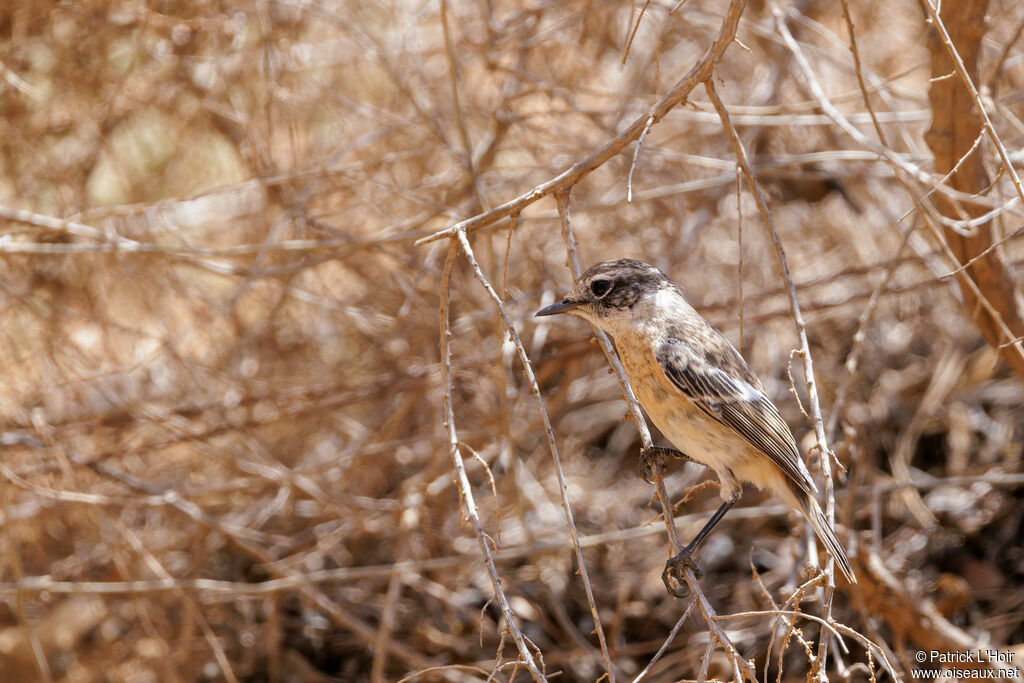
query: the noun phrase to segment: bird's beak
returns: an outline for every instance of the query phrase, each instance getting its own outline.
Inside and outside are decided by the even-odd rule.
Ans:
[[[535,316],[539,317],[563,314],[580,306],[582,302],[571,301],[567,299],[563,299],[563,300],[550,305],[536,312]]]

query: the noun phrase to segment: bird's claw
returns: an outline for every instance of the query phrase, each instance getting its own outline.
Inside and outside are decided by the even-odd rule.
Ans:
[[[667,457],[671,457],[683,459],[690,459],[681,452],[674,449],[654,446],[642,450],[640,457],[640,475],[643,480],[651,484],[655,483],[656,477],[662,475],[665,469],[665,462]]]
[[[684,598],[690,595],[690,591],[686,579],[685,569],[692,571],[696,579],[702,578],[703,573],[693,561],[691,553],[684,549],[667,561],[662,577],[664,583],[669,593],[678,598]]]
[[[664,473],[665,466],[665,460],[664,455],[658,447],[649,447],[642,450],[640,457],[640,476],[645,482],[653,484],[658,476]]]

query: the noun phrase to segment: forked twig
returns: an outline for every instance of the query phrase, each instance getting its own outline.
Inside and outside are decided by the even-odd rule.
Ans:
[[[473,526],[492,584],[493,589],[506,623],[524,663],[536,681],[547,681],[546,677],[537,666],[516,621],[515,615],[501,586],[501,581],[496,569],[487,538],[477,513],[472,492],[458,445],[458,436],[455,426],[452,393],[449,307],[451,273],[458,250],[458,242],[452,238],[441,276],[441,301],[439,309],[441,372],[444,417],[449,435],[449,452],[455,468],[465,511]]]
[[[471,266],[474,273],[500,312],[523,366],[526,377],[536,402],[537,409],[543,423],[550,451],[558,480],[560,497],[574,549],[581,579],[594,622],[594,627],[600,643],[603,660],[610,680],[615,683],[614,670],[593,592],[574,521],[567,491],[568,487],[562,467],[553,431],[531,363],[514,324],[508,314],[501,299],[481,269],[464,231],[456,232],[456,237]]]
[[[943,254],[957,268],[963,265],[952,251],[948,243],[939,232],[936,222],[940,222],[956,229],[950,220],[926,208],[926,199],[909,181],[909,177],[925,184],[932,184],[933,190],[954,200],[972,201],[978,203],[982,198],[977,195],[967,195],[943,184],[933,184],[923,172],[905,162],[888,147],[871,140],[854,126],[835,106],[827,97],[803,52],[786,25],[783,13],[774,0],[769,0],[777,31],[794,58],[821,110],[859,144],[879,153],[893,168],[897,178],[905,188],[920,212],[925,223],[935,236]],[[1018,355],[1024,359],[1024,345],[1013,341],[1017,336],[1010,329],[1000,314],[972,277],[966,274],[962,281],[992,318],[999,331],[1011,344]],[[1003,208],[1019,201],[1017,197],[1002,204]]]
[[[808,395],[808,405],[816,437],[825,489],[825,514],[830,524],[834,522],[834,490],[831,471],[831,452],[828,446],[813,368],[813,363],[806,330],[793,280],[789,270],[787,258],[764,194],[751,169],[744,147],[724,105],[718,95],[711,78],[704,83],[706,91],[720,119],[724,130],[732,145],[736,158],[758,207],[760,214],[773,242],[781,273],[786,284],[792,316],[798,337]],[[832,594],[834,590],[833,572],[834,560],[830,555],[824,568],[828,577],[823,604],[823,616],[826,621],[831,621]],[[822,630],[816,662],[819,680],[826,681],[825,670],[829,637]]]
[[[464,220],[416,241],[417,245],[453,236],[461,231],[467,232],[490,225],[503,218],[522,211],[526,207],[547,196],[569,189],[584,177],[617,155],[632,142],[638,139],[650,120],[657,123],[674,108],[685,101],[692,90],[711,75],[715,66],[726,50],[733,42],[746,0],[732,0],[724,15],[719,34],[700,59],[681,80],[647,112],[635,120],[621,133],[605,143],[592,154],[551,179],[514,198],[499,205],[490,210]]]
[[[983,125],[998,153],[1004,168],[1009,175],[1020,199],[1024,202],[1024,186],[1012,162],[1006,149],[992,123],[987,110],[967,70],[959,53],[953,44],[938,11],[930,0],[920,0],[931,22],[938,32],[946,49],[955,65],[957,74],[968,91],[975,105],[976,110],[983,120]]]

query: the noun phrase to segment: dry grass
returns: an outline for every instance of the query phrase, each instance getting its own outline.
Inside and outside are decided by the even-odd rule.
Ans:
[[[715,69],[715,85],[761,185],[793,278],[817,388],[809,395],[799,335],[771,237],[736,167],[736,150],[702,86],[647,127],[645,120],[722,31],[727,2],[692,0],[669,15],[673,2],[207,3],[11,2],[0,8],[0,252],[2,300],[0,666],[6,681],[395,680],[425,669],[415,680],[529,680],[524,650],[551,680],[632,680],[675,633],[645,680],[732,678],[747,659],[760,679],[884,678],[882,657],[908,680],[917,651],[989,647],[1024,658],[1024,407],[1012,342],[996,351],[965,312],[947,245],[969,217],[999,209],[981,231],[995,240],[1013,303],[1024,253],[1019,189],[999,153],[1019,164],[1024,135],[1024,8],[1010,0],[991,1],[980,56],[979,100],[992,122],[978,152],[993,181],[979,199],[937,170],[924,137],[930,122],[927,8],[914,2],[849,4],[862,69],[858,77],[841,4],[753,2]],[[485,213],[548,181],[610,143],[623,149],[563,185],[581,265],[629,255],[663,267],[756,368],[819,474],[822,444],[834,452],[835,514],[861,583],[829,590],[811,563],[803,523],[751,489],[702,550],[701,605],[667,596],[660,575],[670,548],[650,486],[638,477],[639,433],[602,351],[583,322],[538,322],[531,314],[570,286],[564,228],[552,193],[490,221]],[[715,486],[697,486],[675,508],[681,536],[688,538],[718,504]],[[664,481],[675,502],[708,474],[691,465],[672,467]],[[525,366],[483,278],[492,285],[531,365]],[[808,411],[821,399],[820,429],[801,415],[794,392]],[[418,241],[482,213],[469,230]],[[579,541],[574,550],[560,479]],[[848,649],[823,634],[823,616]]]

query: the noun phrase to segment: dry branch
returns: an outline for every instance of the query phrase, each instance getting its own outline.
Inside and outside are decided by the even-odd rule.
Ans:
[[[487,536],[477,513],[471,486],[467,477],[459,446],[452,400],[452,393],[449,310],[450,306],[450,278],[459,247],[458,241],[451,239],[441,278],[441,301],[439,313],[441,368],[444,419],[449,437],[449,454],[452,459],[466,515],[472,523],[481,553],[485,561],[494,592],[523,663],[536,681],[547,681],[546,676],[540,671],[528,647],[502,586],[492,555]]]
[[[471,247],[464,231],[458,231],[455,237],[469,261],[474,273],[500,312],[524,368],[528,382],[544,427],[549,449],[558,479],[561,503],[572,540],[579,572],[601,647],[601,652],[608,675],[613,683],[615,679],[613,664],[609,652],[605,636],[579,540],[567,491],[568,487],[562,467],[550,419],[548,415],[528,356],[513,322],[506,311],[503,303],[482,271]]]
[[[715,65],[732,43],[745,5],[745,0],[731,0],[721,24],[719,34],[700,59],[680,81],[645,114],[635,120],[621,133],[604,144],[590,156],[574,164],[557,176],[535,187],[529,191],[490,210],[459,222],[449,227],[417,241],[417,245],[488,226],[501,219],[522,212],[524,208],[547,196],[569,191],[580,180],[618,154],[630,143],[639,139],[645,129],[657,123],[671,110],[684,102],[695,87],[711,76]]]
[[[829,675],[850,682],[913,666],[911,646],[1010,648],[1021,641],[1022,382],[964,318],[964,299],[975,298],[1013,363],[1016,329],[975,271],[1000,258],[1010,278],[1024,265],[1024,208],[1014,172],[1023,138],[1024,8],[1017,0],[989,0],[977,76],[951,2],[837,3],[799,3],[774,27],[769,6],[718,0],[617,3],[556,0],[425,3],[190,2],[186,0],[50,3],[11,0],[0,9],[4,95],[0,147],[0,406],[0,545],[0,668],[11,680],[285,680],[521,680],[529,677],[524,651],[550,681],[737,679],[763,666],[765,679],[803,679],[815,671],[817,639],[838,632],[852,653],[830,648]],[[810,571],[787,507],[770,501],[732,511],[701,553],[708,573],[688,605],[667,597],[653,564],[707,513],[675,514],[667,490],[685,489],[695,512],[715,497],[691,465],[671,469],[656,485],[664,520],[626,452],[651,438],[626,384],[621,387],[635,419],[625,419],[610,366],[579,324],[537,325],[530,318],[560,272],[559,221],[583,257],[634,256],[680,275],[699,311],[734,338],[773,394],[785,392],[792,289],[776,272],[771,233],[743,226],[738,301],[736,221],[756,208],[714,106],[692,87],[712,76],[770,207],[796,283],[822,407],[835,406],[825,433],[851,477],[836,493],[845,526],[859,529],[861,586],[838,590],[830,621],[821,615],[825,575]],[[932,52],[952,60],[934,85],[952,88],[976,117],[937,171],[923,137],[931,119],[927,31],[937,36]],[[481,284],[450,228],[427,250],[413,244],[463,219]],[[791,400],[779,405],[805,451],[817,440]],[[991,186],[956,184],[983,157]],[[907,491],[926,509],[931,532],[905,506]],[[544,412],[556,427],[561,461],[551,456]],[[950,246],[962,236],[988,241],[973,251]]]
[[[953,188],[971,195],[985,194],[992,185],[981,149],[976,143],[983,130],[988,133],[1020,197],[1024,197],[1024,189],[973,85],[979,78],[979,66],[982,42],[986,32],[985,17],[989,0],[968,0],[944,4],[940,15],[928,0],[920,0],[932,23],[929,39],[932,79],[929,94],[933,117],[925,139],[933,153],[936,171],[949,176],[947,181]],[[989,250],[993,244],[995,227],[989,219],[966,235],[947,226],[942,232],[960,264],[969,264],[959,275],[966,312],[992,346],[998,349],[1024,383],[1024,356],[1020,342],[1005,343],[1024,335],[1024,311],[1014,279],[998,252]],[[956,218],[963,212],[973,218],[987,215],[984,209],[970,202],[954,202],[940,195],[936,200],[938,210],[947,217]],[[982,306],[972,288],[963,284],[969,279],[975,283],[995,311]],[[1009,336],[997,325],[997,316],[1003,320]],[[958,78],[940,78],[955,71]]]
[[[750,192],[754,197],[764,224],[770,235],[778,262],[781,275],[786,285],[792,316],[800,345],[799,352],[802,358],[812,424],[815,431],[820,464],[824,479],[825,501],[825,514],[830,524],[834,524],[835,514],[834,488],[831,472],[831,462],[834,455],[828,445],[822,416],[806,327],[784,249],[764,194],[751,169],[744,147],[714,86],[713,79],[708,79],[704,85],[708,95],[720,118],[724,132],[728,137]],[[834,560],[830,555],[824,568],[828,578],[823,605],[823,619],[830,623],[834,586]],[[819,641],[814,672],[820,681],[827,681],[828,636],[823,629]]]

